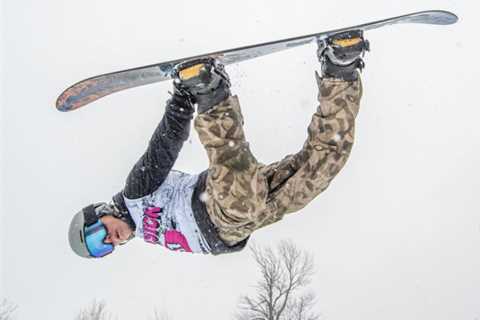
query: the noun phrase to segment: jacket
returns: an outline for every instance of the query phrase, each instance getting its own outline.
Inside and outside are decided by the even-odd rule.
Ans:
[[[174,94],[171,99],[167,101],[166,110],[151,139],[145,152],[136,163],[126,179],[125,188],[113,197],[114,203],[121,212],[129,215],[135,223],[137,231],[139,221],[150,217],[144,213],[143,219],[138,218],[138,213],[133,214],[134,203],[147,202],[147,199],[158,199],[157,195],[166,193],[161,189],[173,188],[176,196],[159,200],[163,206],[162,210],[168,207],[168,212],[162,212],[162,215],[172,217],[172,221],[183,220],[192,226],[183,226],[187,229],[200,232],[198,242],[206,241],[206,247],[201,249],[203,253],[221,254],[242,250],[246,245],[248,238],[233,246],[229,246],[220,239],[214,225],[210,219],[207,209],[201,195],[205,192],[205,188],[208,171],[204,171],[196,176],[172,170],[175,162],[185,141],[188,139],[194,111],[193,107],[184,98]],[[163,237],[164,241],[159,243],[168,247],[168,230],[156,230],[159,237]],[[140,234],[147,241],[156,235],[150,235],[148,230],[146,239],[144,229]],[[188,220],[188,212],[192,212],[192,220]]]

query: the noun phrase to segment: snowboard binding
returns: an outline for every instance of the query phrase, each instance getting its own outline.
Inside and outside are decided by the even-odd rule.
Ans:
[[[358,77],[358,70],[361,71],[364,67],[364,63],[363,58],[366,51],[370,51],[369,41],[364,39],[362,30],[354,30],[335,34],[324,39],[317,38],[317,42],[318,48],[317,52],[318,58],[321,63],[321,67],[322,77],[338,78],[348,81],[355,81]]]
[[[230,94],[230,82],[229,77],[225,70],[223,65],[212,57],[203,58],[186,61],[176,65],[173,71],[174,85],[174,89],[180,94],[188,97],[192,103],[196,103],[198,108],[198,113],[203,113],[209,110],[210,108],[226,99]]]

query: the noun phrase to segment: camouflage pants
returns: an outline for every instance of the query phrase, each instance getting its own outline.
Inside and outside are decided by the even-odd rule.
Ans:
[[[299,153],[286,156],[283,160],[267,165],[258,162],[251,152],[243,130],[243,118],[237,96],[230,97],[205,113],[198,115],[195,120],[195,128],[207,152],[210,164],[206,184],[206,205],[211,219],[218,229],[219,235],[227,244],[232,245],[246,238],[255,230],[280,220],[286,214],[298,211],[304,207],[326,188],[344,165],[351,151],[354,139],[354,126],[362,93],[361,81],[350,82],[334,79],[318,79],[319,91],[318,99],[320,103],[308,127],[308,137]]]

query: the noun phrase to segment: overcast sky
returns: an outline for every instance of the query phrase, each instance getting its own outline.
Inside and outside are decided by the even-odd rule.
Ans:
[[[479,180],[480,143],[478,87],[479,77],[478,2],[465,0],[268,1],[118,1],[5,0],[1,28],[1,129],[1,265],[0,295],[18,304],[17,319],[70,319],[94,298],[105,299],[113,313],[124,319],[147,319],[154,308],[166,310],[175,319],[231,319],[240,295],[251,291],[258,275],[248,251],[216,257],[176,253],[136,240],[101,261],[82,260],[71,253],[66,237],[71,216],[90,202],[106,201],[122,188],[127,174],[141,154],[163,113],[170,81],[116,93],[72,113],[59,113],[54,107],[55,99],[67,86],[93,75],[219,50],[332,29],[426,9],[448,9],[460,15],[461,23],[450,27],[401,25],[368,32],[372,50],[367,57],[363,78],[365,91],[357,124],[356,142],[348,164],[326,191],[304,210],[254,234],[253,241],[266,246],[287,238],[314,254],[318,269],[312,285],[319,298],[318,310],[325,319],[345,320],[424,319],[480,319],[480,223]],[[314,70],[319,68],[313,44],[228,67],[233,84],[233,92],[239,96],[245,118],[245,133],[257,158],[266,164],[299,150],[306,136],[306,127],[317,104]],[[196,173],[208,166],[206,157],[194,130],[177,161],[176,169]]]

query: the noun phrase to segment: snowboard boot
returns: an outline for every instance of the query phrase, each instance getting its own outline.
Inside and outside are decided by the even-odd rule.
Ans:
[[[199,114],[207,111],[230,96],[230,80],[222,64],[212,58],[201,58],[180,63],[175,67],[173,75],[174,81],[174,89],[182,95],[188,96],[191,102],[197,104],[197,110]]]
[[[325,39],[317,39],[318,49],[317,53],[319,61],[321,62],[321,69],[322,77],[342,79],[348,81],[355,81],[358,77],[358,71],[361,71],[364,67],[363,57],[364,57],[366,51],[369,51],[369,42],[363,38],[363,30],[356,30],[339,33],[331,36]]]

